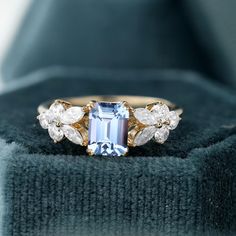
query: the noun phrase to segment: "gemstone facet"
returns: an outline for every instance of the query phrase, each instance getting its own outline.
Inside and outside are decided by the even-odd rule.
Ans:
[[[155,139],[157,143],[163,144],[167,139],[169,135],[169,129],[164,126],[163,127],[156,129],[155,135]]]
[[[61,121],[64,124],[72,124],[77,122],[81,120],[84,115],[84,113],[82,107],[78,107],[74,106],[76,107],[72,107],[68,109],[62,114]]]
[[[127,107],[121,102],[114,103],[108,102],[96,102],[91,110],[89,114],[89,136],[88,151],[91,155],[114,156],[121,156],[126,154],[128,150],[127,143],[128,127],[129,111]]]
[[[149,125],[153,125],[157,123],[154,116],[151,111],[148,110],[144,108],[138,108],[134,110],[134,114],[135,118],[139,120],[142,124]]]
[[[168,115],[169,123],[170,121],[169,128],[169,129],[173,130],[177,127],[180,120],[180,119],[178,115],[175,111],[171,111]]]
[[[55,101],[50,107],[49,109],[42,113],[37,117],[43,129],[48,129],[49,135],[54,141],[54,142],[58,142],[62,140],[64,136],[72,142],[76,144],[82,145],[83,141],[83,139],[79,131],[74,127],[73,128],[73,124],[79,121],[83,118],[84,114],[82,107],[71,107],[67,109],[61,104],[57,101]]]
[[[134,116],[141,124],[145,125],[145,128],[138,132],[137,133],[135,137],[133,142],[134,146],[140,146],[145,144],[154,137],[156,142],[162,144],[166,141],[169,135],[170,131],[176,128],[181,118],[179,116],[176,111],[170,111],[169,107],[165,104],[159,103],[160,104],[155,104],[150,110],[147,108],[136,108],[134,111]]]
[[[169,109],[167,105],[165,104],[158,104],[154,105],[151,111],[152,111],[152,113],[154,116],[157,122],[161,122],[165,121],[167,116],[169,112]]]
[[[138,133],[137,134],[134,140],[134,145],[136,146],[140,146],[145,144],[152,139],[153,135],[155,134],[156,130],[155,126],[148,126]]]

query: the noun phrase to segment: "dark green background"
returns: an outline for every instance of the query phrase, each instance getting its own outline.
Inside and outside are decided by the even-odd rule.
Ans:
[[[104,0],[100,1],[90,0],[50,0],[46,1],[34,1],[22,25],[2,68],[5,80],[10,91],[0,96],[0,143],[1,197],[3,209],[3,223],[1,228],[4,236],[13,235],[58,235],[192,235],[234,235],[236,231],[236,121],[235,68],[236,35],[234,25],[236,18],[232,9],[235,4],[232,0],[224,4],[219,1],[131,0]],[[131,149],[128,157],[115,158],[87,157],[83,148],[66,141],[56,145],[50,140],[46,131],[41,129],[35,117],[37,105],[46,100],[61,97],[90,95],[95,94],[122,94],[155,96],[167,98],[184,108],[183,118],[178,128],[172,132],[166,145],[158,145],[153,142],[141,147]]]

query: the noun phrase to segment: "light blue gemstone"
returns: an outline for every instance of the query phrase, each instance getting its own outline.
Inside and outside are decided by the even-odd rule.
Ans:
[[[89,153],[94,155],[111,156],[121,156],[127,153],[128,149],[127,145],[128,127],[129,112],[127,107],[125,107],[123,103],[119,102],[117,103],[101,102],[97,102],[91,110],[89,114],[89,138],[88,149]]]

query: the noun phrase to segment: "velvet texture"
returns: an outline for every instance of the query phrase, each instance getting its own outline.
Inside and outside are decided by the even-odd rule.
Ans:
[[[0,127],[1,145],[1,168],[4,168],[4,176],[1,180],[2,195],[4,200],[3,235],[141,235],[230,235],[236,232],[235,178],[236,174],[236,131],[235,127],[236,117],[236,98],[231,91],[223,90],[211,84],[195,74],[176,71],[139,73],[134,71],[125,73],[94,71],[82,72],[78,70],[64,78],[63,73],[54,76],[50,73],[50,79],[30,87],[2,95],[0,99],[1,122]],[[118,94],[134,94],[163,97],[175,102],[184,108],[183,119],[177,129],[171,133],[169,140],[165,145],[158,145],[152,142],[144,146],[131,149],[128,157],[115,158],[89,157],[85,156],[85,149],[66,141],[55,145],[49,137],[46,131],[41,128],[35,118],[37,105],[44,100],[60,97],[107,93]]]
[[[38,1],[34,0],[2,68],[5,80],[10,80],[18,78],[43,67],[56,66],[73,66],[89,68],[117,68],[121,69],[128,68],[153,68],[158,69],[179,68],[189,70],[196,70],[206,74],[213,78],[235,87],[236,83],[236,55],[236,47],[234,42],[236,37],[235,16],[234,11],[236,4],[234,0],[229,0],[225,3],[219,0],[201,0],[197,1],[185,0],[178,2],[174,0],[147,0],[109,1],[103,0],[98,3],[96,0],[60,0]]]
[[[69,67],[92,68],[133,69],[169,69],[178,69],[195,70],[209,74],[215,74],[211,69],[211,61],[207,60],[205,53],[204,48],[200,47],[184,14],[182,6],[180,3],[174,0],[135,0],[121,1],[115,0],[111,2],[106,0],[99,1],[93,0],[60,0],[38,1],[34,0],[32,5],[9,53],[5,61],[3,68],[3,72],[5,80],[11,80],[25,75],[40,69],[59,65]]]
[[[236,1],[232,0],[225,2],[218,0],[201,0],[195,1],[187,0],[183,0],[184,4],[185,12],[188,17],[199,43],[206,53],[208,57],[208,62],[211,62],[211,65],[215,72],[215,75],[225,83],[232,86],[236,87],[236,44],[232,42],[234,42],[236,38],[235,15]]]
[[[197,1],[192,5],[190,1],[160,0],[99,1],[91,0],[56,0],[38,1],[34,0],[3,66],[3,74],[10,90],[30,83],[33,85],[0,95],[0,219],[2,219],[0,230],[3,236],[83,236],[92,235],[96,236],[191,235],[236,235],[236,188],[235,184],[236,170],[236,99],[235,92],[227,87],[212,84],[209,80],[234,85],[233,54],[227,37],[219,32],[221,42],[212,33],[218,24],[213,14],[202,14],[200,6],[204,1]],[[94,95],[95,94],[121,94],[155,96],[166,98],[184,108],[183,119],[177,129],[172,132],[166,144],[161,145],[151,142],[144,146],[130,149],[129,156],[118,158],[87,157],[84,148],[65,141],[55,145],[36,120],[38,104],[46,100],[70,96]],[[200,31],[194,27],[195,18],[209,22]],[[227,27],[223,27],[228,35],[232,35]],[[216,12],[209,7],[207,12]],[[194,18],[199,14],[204,17]]]

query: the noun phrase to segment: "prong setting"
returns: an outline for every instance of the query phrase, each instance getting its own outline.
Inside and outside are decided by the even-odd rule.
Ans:
[[[167,139],[171,130],[175,129],[181,119],[180,116],[184,110],[180,109],[173,110],[174,106],[168,107],[166,103],[160,100],[149,104],[143,107],[132,107],[128,101],[114,102],[114,98],[111,102],[97,102],[96,100],[92,100],[83,106],[75,106],[71,103],[60,99],[56,99],[49,108],[40,113],[37,117],[42,127],[43,128],[48,130],[50,136],[56,144],[66,138],[76,144],[83,146],[87,146],[87,153],[90,155],[94,155],[98,154],[110,156],[125,156],[128,152],[128,146],[133,147],[143,145],[152,139],[162,145]],[[92,139],[91,132],[99,126],[101,126],[96,135],[100,135],[99,133],[107,132],[102,139],[98,138],[96,142],[92,144]],[[98,123],[94,126],[91,124],[92,118],[98,116]],[[100,151],[93,149],[97,144]],[[96,111],[98,104],[104,104]],[[104,122],[99,124],[104,118]]]

